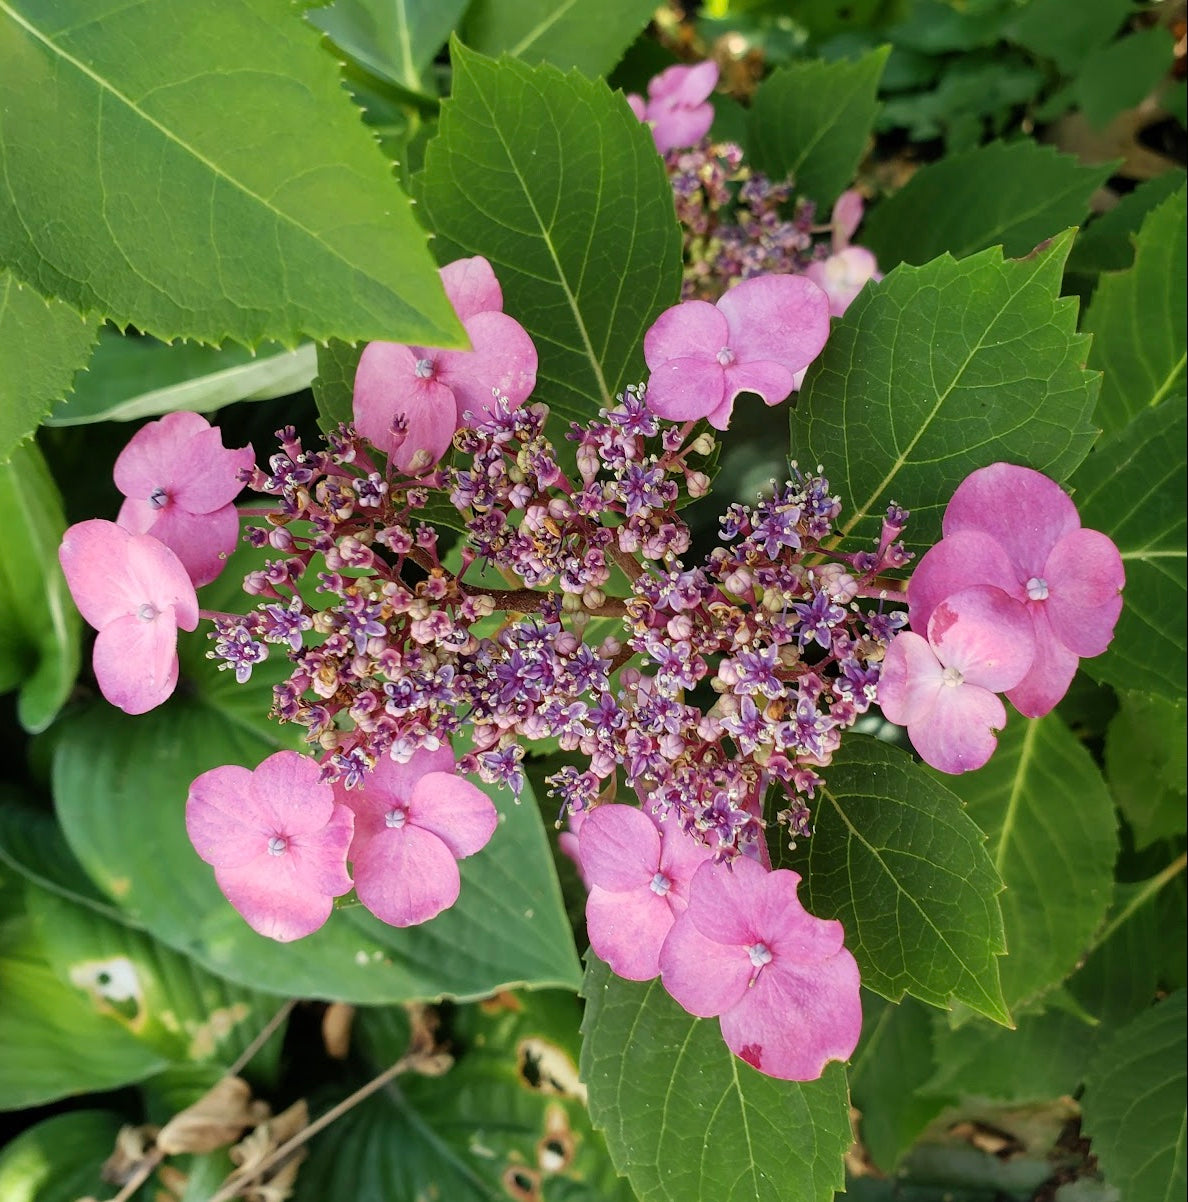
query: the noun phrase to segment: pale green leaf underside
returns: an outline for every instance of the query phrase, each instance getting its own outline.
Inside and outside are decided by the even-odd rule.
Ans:
[[[169,341],[179,335],[214,344],[230,339],[252,346],[270,338],[292,346],[302,337],[393,340],[459,346],[462,337],[406,200],[339,81],[336,65],[297,12],[266,0],[137,0],[0,0],[0,143],[5,165],[0,191],[0,257],[41,292]]]

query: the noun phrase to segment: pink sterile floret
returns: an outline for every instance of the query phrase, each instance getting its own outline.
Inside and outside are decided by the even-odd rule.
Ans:
[[[712,855],[710,848],[686,835],[674,818],[661,823],[650,812],[626,805],[609,804],[596,807],[583,821],[578,839],[579,862],[589,889],[585,915],[592,950],[620,976],[632,980],[648,980],[659,974],[659,950],[676,918],[687,906],[689,881],[696,869]]]
[[[646,333],[644,342],[645,358],[651,374],[647,384],[646,403],[655,414],[674,420],[705,418],[717,429],[727,429],[736,396],[745,390],[759,394],[769,406],[785,400],[796,385],[796,378],[822,350],[829,332],[829,300],[815,283],[801,276],[765,275],[746,280],[729,291],[715,305],[695,299],[666,309]]]
[[[129,714],[141,714],[161,704],[172,694],[178,679],[177,629],[194,630],[198,620],[198,605],[194,587],[177,555],[153,536],[134,534],[109,521],[94,519],[71,526],[64,534],[58,556],[70,591],[83,618],[99,631],[94,648],[93,667],[103,697]]]
[[[1025,607],[1034,632],[1035,656],[1028,672],[1005,696],[1026,716],[1037,717],[1049,712],[1063,697],[1077,669],[1079,658],[1097,656],[1106,650],[1121,610],[1125,576],[1121,556],[1112,541],[1100,532],[1083,528],[1073,502],[1054,481],[1035,470],[998,462],[968,475],[954,494],[943,519],[943,539],[923,557],[913,573],[908,592],[911,626],[918,631],[925,629],[935,609],[948,595],[972,585],[985,584],[999,587]]]
[[[453,750],[444,745],[435,750],[418,750],[407,763],[397,763],[388,756],[381,759],[360,788],[348,789],[342,782],[334,785],[335,796],[355,812],[355,833],[350,852],[357,894],[363,905],[383,921],[398,928],[423,923],[454,904],[460,893],[460,877],[456,861],[482,850],[494,832],[498,817],[494,805],[482,791],[456,774]]]
[[[689,1012],[701,1017],[718,1016],[724,1040],[733,1052],[768,1076],[792,1080],[818,1079],[829,1059],[847,1060],[856,1045],[861,1027],[858,967],[844,946],[841,923],[815,918],[802,908],[796,891],[801,877],[788,870],[767,871],[755,861],[740,857],[728,865],[706,862],[696,872],[690,886],[688,908],[677,918],[659,956],[663,987]]]
[[[236,449],[223,447],[221,431],[194,412],[174,412],[145,425],[132,438],[116,460],[113,473],[116,486],[126,498],[118,514],[118,524],[136,534],[149,533],[175,552],[197,588],[216,579],[239,536],[238,514],[232,503],[243,487],[239,472],[253,467],[254,455],[251,445]]]
[[[649,81],[647,102],[636,94],[628,94],[627,100],[637,118],[650,125],[657,150],[662,154],[671,149],[695,146],[708,132],[714,120],[714,109],[707,99],[718,82],[719,70],[716,62],[706,61],[693,66],[677,65],[669,67]]]
[[[387,342],[372,342],[364,349],[356,371],[353,406],[356,429],[370,442],[388,455],[400,471],[415,475],[430,469],[442,456],[469,412],[480,420],[490,415],[496,392],[518,408],[536,386],[537,352],[529,335],[517,321],[502,312],[502,290],[487,259],[479,257],[455,261],[440,270],[443,286],[472,345],[470,351],[438,349]],[[399,419],[404,429],[395,433],[393,423]]]
[[[834,205],[831,219],[833,252],[828,258],[810,263],[804,270],[804,274],[823,289],[829,298],[830,314],[835,317],[841,317],[866,283],[883,279],[874,256],[868,249],[850,245],[850,240],[861,222],[864,210],[864,202],[860,193],[852,189],[843,192]]]
[[[955,774],[979,768],[988,760],[996,745],[995,732],[1005,727],[1006,711],[996,693],[1015,687],[1029,670],[1035,653],[1035,638],[1026,608],[997,587],[977,586],[952,594],[935,608],[927,625],[927,640],[912,632],[900,632],[888,647],[878,687],[878,702],[888,720],[906,726],[913,745],[923,759],[938,770]]]
[[[186,830],[198,854],[215,869],[216,882],[230,903],[256,932],[284,943],[308,935],[322,926],[332,910],[333,898],[349,892],[352,883],[346,868],[346,853],[351,841],[354,817],[348,808],[335,803],[333,788],[320,780],[320,768],[313,759],[291,751],[281,751],[265,759],[254,772],[239,766],[222,766],[203,773],[192,784],[186,806]]]

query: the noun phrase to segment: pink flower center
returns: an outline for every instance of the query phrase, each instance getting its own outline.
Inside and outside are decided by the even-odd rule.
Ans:
[[[168,494],[163,487],[157,486],[148,497],[149,504],[155,509],[161,509],[165,507],[169,500]]]
[[[289,842],[288,838],[280,835],[273,835],[268,842],[268,851],[271,856],[278,856],[283,855],[288,850]]]
[[[408,816],[407,810],[396,805],[385,814],[385,823],[388,828],[400,829],[406,824]]]
[[[649,885],[651,891],[659,896],[663,897],[670,891],[672,883],[670,879],[661,872],[657,871]]]
[[[1034,601],[1045,601],[1048,597],[1049,593],[1049,589],[1047,581],[1041,577],[1031,577],[1026,583],[1025,587],[1029,600]]]
[[[758,942],[746,949],[752,964],[757,970],[762,968],[773,960],[772,952],[763,942]]]
[[[728,366],[735,361],[735,354],[729,346],[723,346],[717,353],[716,358],[720,365],[724,367]]]
[[[432,377],[434,372],[434,364],[432,360],[427,358],[423,358],[416,361],[414,369],[414,373],[418,378],[427,379]]]
[[[955,688],[961,686],[964,682],[963,674],[956,667],[946,667],[942,674],[942,681],[946,686]]]
[[[159,615],[160,611],[150,602],[142,603],[137,611],[137,617],[144,622],[151,622]]]

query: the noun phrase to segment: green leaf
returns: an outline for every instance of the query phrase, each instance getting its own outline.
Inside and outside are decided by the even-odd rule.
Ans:
[[[1183,405],[1186,382],[1188,303],[1188,270],[1184,264],[1188,254],[1186,191],[1185,186],[1146,216],[1136,241],[1134,266],[1123,272],[1103,275],[1082,327],[1094,336],[1088,366],[1104,370],[1104,379],[1095,419],[1107,435],[1117,432],[1139,413],[1167,402]]]
[[[604,0],[596,6],[577,0],[471,0],[462,36],[469,46],[490,56],[506,53],[531,63],[547,62],[564,70],[575,68],[588,76],[607,75],[656,10],[654,0]]]
[[[1073,93],[1082,111],[1092,126],[1102,130],[1117,113],[1140,104],[1171,69],[1173,61],[1174,40],[1169,29],[1156,26],[1134,32],[1092,52],[1087,58],[1073,86]]]
[[[984,835],[965,812],[959,798],[902,751],[869,737],[853,736],[835,756],[814,809],[812,838],[800,844],[787,863],[802,874],[805,907],[820,918],[840,919],[867,988],[894,1002],[906,993],[944,1009],[955,999],[1002,1024],[1010,1021],[999,983],[998,957],[1005,949],[998,895],[1004,886],[984,846]]]
[[[628,1177],[641,1202],[801,1202],[830,1202],[842,1183],[842,1156],[851,1143],[845,1070],[838,1062],[829,1064],[820,1080],[800,1083],[767,1078],[733,1055],[722,1040],[717,1022],[691,1017],[668,996],[658,980],[642,983],[622,980],[591,955],[582,992],[587,999],[580,1068],[588,1088],[591,1118],[604,1131],[615,1166]]]
[[[1089,199],[1111,174],[1115,164],[1084,168],[1074,158],[1028,140],[1014,142],[996,142],[921,168],[900,191],[873,209],[860,234],[860,242],[874,252],[884,273],[900,262],[920,265],[946,252],[959,259],[1000,244],[1006,257],[1023,257],[1045,239],[1083,221],[1089,212]]]
[[[0,1151],[0,1196],[8,1202],[75,1202],[84,1195],[99,1197],[109,1193],[110,1189],[100,1176],[101,1166],[114,1149],[117,1134],[124,1121],[119,1115],[107,1111],[85,1110],[53,1116],[24,1131]]]
[[[933,1075],[933,1025],[929,1009],[909,997],[895,1005],[865,990],[863,994],[863,1035],[853,1057],[849,1075],[853,1105],[861,1112],[859,1134],[863,1145],[874,1164],[889,1174],[944,1105],[944,1099],[920,1095],[919,1087]]]
[[[45,300],[6,270],[0,270],[0,465],[6,462],[16,447],[31,436],[55,402],[70,392],[75,375],[85,366],[96,338],[98,321],[86,318],[58,300]]]
[[[269,338],[292,346],[300,337],[380,338],[458,346],[462,336],[409,207],[340,83],[335,62],[320,50],[316,31],[269,0],[215,0],[196,6],[185,0],[67,0],[48,6],[29,0],[3,0],[0,7],[0,127],[6,186],[0,194],[0,258],[39,291],[169,341],[179,334],[212,344],[231,339],[252,347]]]
[[[1073,74],[1091,52],[1112,39],[1133,11],[1133,0],[1090,0],[1078,6],[1077,20],[1069,20],[1066,0],[1030,0],[1008,27],[1006,33],[1011,40],[1039,55],[1052,59],[1065,75]]]
[[[919,549],[940,539],[942,513],[958,484],[974,469],[999,461],[1018,462],[1063,480],[1087,453],[1095,434],[1090,421],[1098,377],[1085,371],[1086,337],[1075,332],[1076,301],[1059,297],[1063,261],[1072,239],[1069,232],[1027,260],[1004,260],[994,248],[957,263],[946,255],[920,268],[901,265],[883,282],[865,287],[834,328],[822,356],[812,365],[791,420],[793,456],[805,464],[823,464],[848,513],[842,533],[875,539],[887,506],[893,499],[912,510],[906,540]]]
[[[853,62],[809,61],[790,65],[773,73],[757,90],[750,118],[750,149],[754,167],[776,180],[792,174],[798,194],[815,200],[818,220],[824,220],[837,197],[853,180],[857,166],[866,149],[877,108],[877,88],[890,49],[885,46]]]
[[[1185,440],[1188,435],[1184,408],[1174,403],[1145,411],[1117,434],[1099,444],[1071,480],[1084,527],[1106,531],[1120,549],[1126,572],[1123,608],[1111,646],[1101,657],[1082,661],[1082,668],[1095,679],[1123,690],[1137,685],[1177,698],[1185,696],[1186,607],[1185,518],[1188,489]]]
[[[954,777],[931,773],[965,801],[969,815],[988,836],[988,849],[1005,887],[1001,902],[1008,954],[1000,965],[1003,994],[1009,1009],[1024,1008],[1065,979],[1085,954],[1110,902],[1118,843],[1112,798],[1093,759],[1056,714],[1030,721],[1013,713],[989,762],[979,770]]]
[[[312,383],[313,394],[317,405],[319,426],[326,434],[335,431],[341,424],[353,422],[353,396],[354,378],[363,347],[335,340],[317,347],[317,374]]]
[[[1169,1202],[1180,1199],[1188,1185],[1188,1117],[1185,1106],[1185,1041],[1186,995],[1183,988],[1123,1027],[1094,1057],[1088,1070],[1082,1103],[1083,1129],[1107,1181],[1118,1189],[1127,1202]]]
[[[1092,273],[1124,270],[1133,264],[1135,256],[1135,240],[1139,227],[1148,214],[1184,185],[1185,177],[1183,170],[1171,170],[1141,183],[1108,211],[1087,223],[1078,236],[1069,257],[1068,268],[1069,272]]]
[[[1158,840],[1185,833],[1188,823],[1185,811],[1186,779],[1188,772],[1188,702],[1184,698],[1170,699],[1163,696],[1124,690],[1120,692],[1120,709],[1107,730],[1105,750],[1106,773],[1111,789],[1132,830],[1136,848],[1140,850]]]
[[[542,65],[534,69],[513,61],[494,62],[453,44],[454,94],[443,106],[438,136],[428,146],[418,191],[442,261],[478,253],[489,259],[501,283],[507,312],[523,324],[535,341],[539,356],[537,397],[565,417],[588,419],[626,385],[643,379],[642,335],[660,311],[678,300],[681,271],[681,239],[668,182],[649,133],[605,84]]]
[[[184,409],[206,414],[237,401],[270,399],[295,393],[311,385],[316,359],[314,346],[307,343],[292,351],[268,343],[255,353],[231,343],[217,348],[186,342],[163,343],[148,336],[124,335],[108,325],[100,330],[99,341],[86,372],[77,377],[73,394],[53,407],[46,425],[67,426],[103,421],[134,421]]]
[[[15,450],[9,462],[0,468],[0,544],[0,693],[19,687],[17,716],[25,730],[36,733],[48,727],[67,698],[78,672],[81,620],[71,599],[57,559],[57,549],[66,525],[61,498],[38,447],[31,443]]]

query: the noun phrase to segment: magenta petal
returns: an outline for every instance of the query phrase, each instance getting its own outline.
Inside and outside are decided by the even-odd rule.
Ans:
[[[793,374],[784,366],[776,362],[749,361],[733,363],[725,369],[726,393],[732,401],[740,393],[745,391],[756,393],[770,406],[778,404],[787,398],[793,390],[794,380]]]
[[[724,371],[715,359],[699,358],[685,358],[672,360],[653,370],[647,382],[645,398],[647,407],[651,412],[670,420],[694,420],[714,414],[721,406],[726,405],[726,423],[733,403],[726,395]]]
[[[1028,717],[1040,717],[1050,712],[1066,693],[1079,666],[1079,657],[1056,637],[1051,628],[1048,609],[1043,604],[1029,607],[1036,635],[1036,654],[1031,667],[1025,677],[1013,688],[1007,691],[1006,696],[1020,713]]]
[[[671,149],[694,146],[707,134],[713,123],[714,111],[712,105],[705,103],[689,107],[683,105],[671,106],[665,102],[649,105],[647,115],[653,126],[653,138],[657,149],[662,155]]]
[[[690,883],[688,915],[702,935],[723,944],[740,945],[753,943],[758,937],[751,905],[756,893],[769,874],[757,861],[738,856],[732,863],[715,864],[711,860],[698,869]]]
[[[244,864],[266,849],[268,840],[274,832],[271,807],[262,811],[251,789],[252,771],[236,765],[225,765],[203,772],[192,782],[187,799],[185,815],[187,832],[193,846],[203,860],[215,866],[232,866]]]
[[[357,895],[364,906],[383,921],[400,928],[426,922],[455,903],[460,891],[460,879],[456,860],[443,842],[434,835],[408,822],[403,828],[387,828],[359,845],[358,832],[352,846],[353,870]]]
[[[413,789],[408,807],[408,821],[436,835],[457,859],[465,858],[481,850],[489,841],[498,823],[498,813],[490,798],[476,786],[452,772],[428,772],[419,779]]]
[[[904,727],[925,719],[932,711],[940,691],[944,688],[943,667],[924,637],[908,631],[901,631],[893,639],[886,652],[877,688],[877,701],[887,720]]]
[[[368,344],[362,352],[356,371],[353,394],[353,422],[361,435],[386,454],[390,454],[393,446],[392,423],[397,415],[406,411],[409,396],[428,381],[416,373],[417,358],[411,348],[403,344],[377,341]]]
[[[728,346],[730,334],[728,323],[719,309],[705,301],[694,300],[675,305],[664,311],[646,332],[644,340],[645,362],[653,372],[672,360],[701,359],[717,363],[717,353]]]
[[[453,773],[455,768],[455,757],[449,743],[443,743],[434,750],[420,749],[406,762],[400,763],[387,756],[381,759],[367,778],[361,791],[365,794],[373,794],[382,799],[385,812],[396,802],[406,805],[411,801],[416,784],[427,773]],[[347,790],[347,796],[358,796],[361,790]]]
[[[828,297],[818,286],[802,276],[764,275],[746,280],[729,291],[720,299],[717,306],[727,320],[730,332],[729,344],[736,356],[736,361],[751,362],[771,361],[781,364],[792,374],[799,372],[815,359],[825,345],[830,326]]]
[[[177,481],[185,478],[188,443],[196,436],[211,429],[209,422],[197,413],[182,411],[168,414],[158,420],[149,422],[134,435],[117,458],[113,468],[113,476],[117,489],[126,496],[147,499],[158,487],[172,492]]]
[[[312,758],[294,751],[280,751],[264,759],[252,775],[250,793],[241,799],[241,807],[264,827],[271,825],[287,835],[307,834],[322,829],[329,820],[335,803],[333,787],[320,779],[320,765]]]
[[[1031,666],[1035,653],[1035,635],[1033,623],[1026,607],[999,589],[989,586],[979,586],[963,590],[946,598],[934,610],[928,624],[928,640],[941,663],[960,672],[966,682],[997,693],[1011,688],[1021,681]]]
[[[749,908],[755,927],[778,959],[802,963],[810,961],[826,961],[843,950],[844,932],[841,922],[817,918],[805,910],[796,893],[801,877],[791,870],[780,869],[765,872],[750,889]]]
[[[625,98],[634,115],[641,123],[647,121],[646,112],[646,103],[643,97],[638,94],[632,93],[628,93]]]
[[[831,215],[833,250],[837,252],[847,247],[862,220],[864,213],[864,200],[862,194],[853,188],[843,191],[834,204]]]
[[[687,905],[692,878],[701,865],[712,857],[712,849],[685,832],[674,817],[660,824],[661,843],[659,869],[672,882],[668,896],[669,904],[682,911]]]
[[[346,861],[353,834],[354,815],[346,806],[335,805],[326,823],[318,831],[293,837],[287,854],[299,859],[302,871],[312,889],[333,896],[341,896],[352,888],[353,882],[346,868]]]
[[[927,551],[915,566],[908,587],[909,612],[912,630],[925,635],[933,610],[944,599],[966,588],[981,585],[995,586],[1021,602],[1027,600],[1009,557],[995,538],[981,531],[962,530],[944,538]]]
[[[107,624],[98,633],[94,647],[93,668],[102,694],[109,702],[130,714],[142,714],[163,703],[173,693],[177,682],[179,666],[176,650],[177,630],[172,611],[166,611],[153,620],[145,620],[135,615],[128,615]]]
[[[665,899],[646,886],[623,892],[612,892],[593,885],[586,902],[586,920],[591,949],[619,976],[636,981],[650,980],[659,974],[659,950],[674,922],[673,912]]]
[[[685,1010],[699,1017],[716,1016],[736,1004],[745,995],[753,969],[748,953],[742,946],[718,943],[699,933],[687,910],[675,922],[660,950],[659,963],[664,987]]]
[[[183,462],[177,465],[171,497],[173,503],[194,514],[210,513],[232,503],[244,487],[238,475],[241,469],[253,467],[254,453],[250,447],[232,449],[223,447],[221,429],[212,427],[196,434],[185,446]]]
[[[946,773],[957,774],[979,768],[987,762],[996,747],[996,733],[1006,725],[1006,711],[998,697],[987,689],[969,683],[959,686],[942,688],[932,713],[924,720],[908,725],[908,733],[914,747],[926,763]]]
[[[488,260],[480,255],[469,258],[457,260],[440,268],[440,275],[447,297],[453,306],[460,321],[464,322],[476,314],[484,312],[501,312],[503,308],[503,299],[501,287]]]
[[[148,533],[169,548],[180,560],[195,589],[215,580],[226,565],[226,558],[235,550],[240,534],[239,513],[232,503],[210,513],[193,514],[173,503],[159,511]],[[140,516],[144,511],[138,510],[136,516]]]
[[[287,942],[306,936],[324,925],[332,910],[332,897],[313,890],[295,858],[289,855],[274,856],[265,851],[242,865],[215,867],[215,879],[228,900],[250,926],[260,934],[281,942]]]
[[[687,105],[696,105],[706,100],[716,85],[719,77],[719,68],[715,61],[707,59],[695,65],[676,64],[665,69],[649,81],[647,91],[651,100],[666,100]]]
[[[648,886],[659,869],[661,858],[661,835],[652,819],[634,806],[608,804],[599,806],[591,812],[582,825],[579,837],[579,856],[585,879],[592,884],[613,892],[630,890]]]
[[[536,348],[530,336],[516,320],[500,312],[482,312],[471,317],[463,324],[474,348],[470,351],[437,351],[438,378],[451,389],[455,397],[457,422],[461,425],[466,414],[473,413],[481,420],[491,415],[494,402],[493,390],[507,398],[513,408],[522,404],[534,389],[538,362]]]
[[[1054,632],[1067,647],[1086,657],[1101,654],[1109,644],[1122,604],[1121,591],[1125,583],[1125,573],[1121,557],[1115,544],[1105,535],[1095,530],[1078,529],[1063,537],[1053,550],[1044,566],[1043,575],[1050,591],[1045,606]]]

